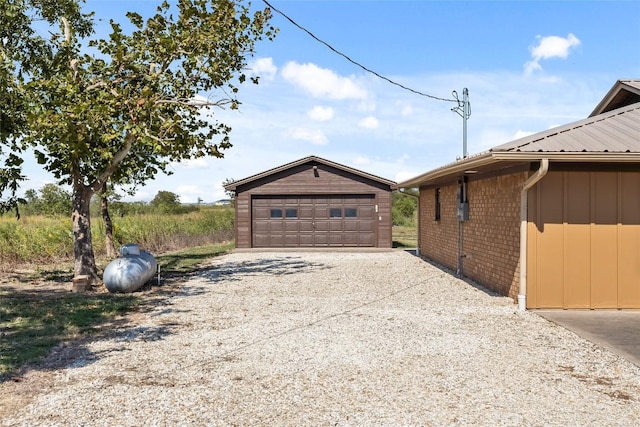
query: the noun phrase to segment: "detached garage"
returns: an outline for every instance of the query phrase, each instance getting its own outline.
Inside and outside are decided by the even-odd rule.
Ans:
[[[310,156],[250,177],[236,181],[225,186],[226,191],[235,191],[236,227],[236,248],[346,247],[392,248],[391,192],[395,183],[377,176],[314,156]]]

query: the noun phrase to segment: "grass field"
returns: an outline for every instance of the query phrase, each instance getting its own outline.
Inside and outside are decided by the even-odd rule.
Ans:
[[[70,284],[73,274],[70,221],[64,218],[34,217],[18,221],[5,217],[0,218],[0,261],[3,267],[0,271],[0,322],[0,381],[17,374],[24,365],[36,361],[50,352],[51,348],[63,342],[104,333],[122,316],[144,309],[146,297],[169,290],[171,284],[181,281],[198,270],[200,265],[210,259],[233,249],[233,211],[227,208],[174,216],[143,215],[121,218],[115,221],[118,243],[139,242],[143,248],[150,250],[158,262],[164,279],[160,286],[146,287],[144,291],[125,295],[108,293],[102,288],[86,293],[70,293]],[[393,246],[399,248],[416,248],[416,228],[411,226],[393,226]],[[104,243],[104,232],[100,219],[94,219],[94,244],[99,268],[104,268],[108,262],[99,246]]]
[[[156,256],[164,279],[159,286],[147,287],[145,291],[128,294],[110,294],[100,288],[90,293],[74,293],[69,290],[67,277],[59,271],[71,271],[72,265],[60,264],[49,268],[9,275],[0,284],[0,328],[0,382],[17,374],[24,365],[41,359],[55,346],[63,342],[103,333],[120,317],[144,308],[146,297],[166,291],[171,287],[171,283],[181,279],[198,270],[200,264],[211,258],[224,254],[233,248],[233,241],[190,248]]]
[[[416,248],[417,244],[417,229],[415,226],[411,227],[407,226],[393,226],[392,233],[393,247],[398,248]]]

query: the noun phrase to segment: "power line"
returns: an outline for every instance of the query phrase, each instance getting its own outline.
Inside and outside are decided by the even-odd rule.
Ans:
[[[387,82],[418,95],[440,101],[460,103],[457,99],[443,98],[428,94],[422,92],[408,87],[392,80],[370,69],[358,62],[352,59],[348,56],[335,48],[328,43],[322,40],[305,28],[297,23],[284,13],[270,4],[267,0],[262,1],[270,8],[282,16],[295,26],[306,33],[314,39],[328,48],[335,53],[341,56],[353,64]]]

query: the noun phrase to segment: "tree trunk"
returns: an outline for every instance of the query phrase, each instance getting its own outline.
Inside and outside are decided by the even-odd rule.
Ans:
[[[92,190],[82,184],[75,184],[73,191],[73,205],[72,216],[74,260],[74,276],[88,275],[91,283],[97,280],[98,276],[92,242],[90,218],[90,200],[93,194]]]
[[[106,193],[106,183],[105,187],[101,195],[101,214],[105,227],[105,235],[106,253],[108,258],[116,258],[116,250],[113,237],[113,226],[112,221],[109,214],[108,207],[108,203]]]

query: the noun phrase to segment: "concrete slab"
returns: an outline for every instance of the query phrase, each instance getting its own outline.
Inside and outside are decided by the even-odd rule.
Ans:
[[[640,366],[640,310],[532,310],[532,312],[569,330],[588,340],[597,344]]]

